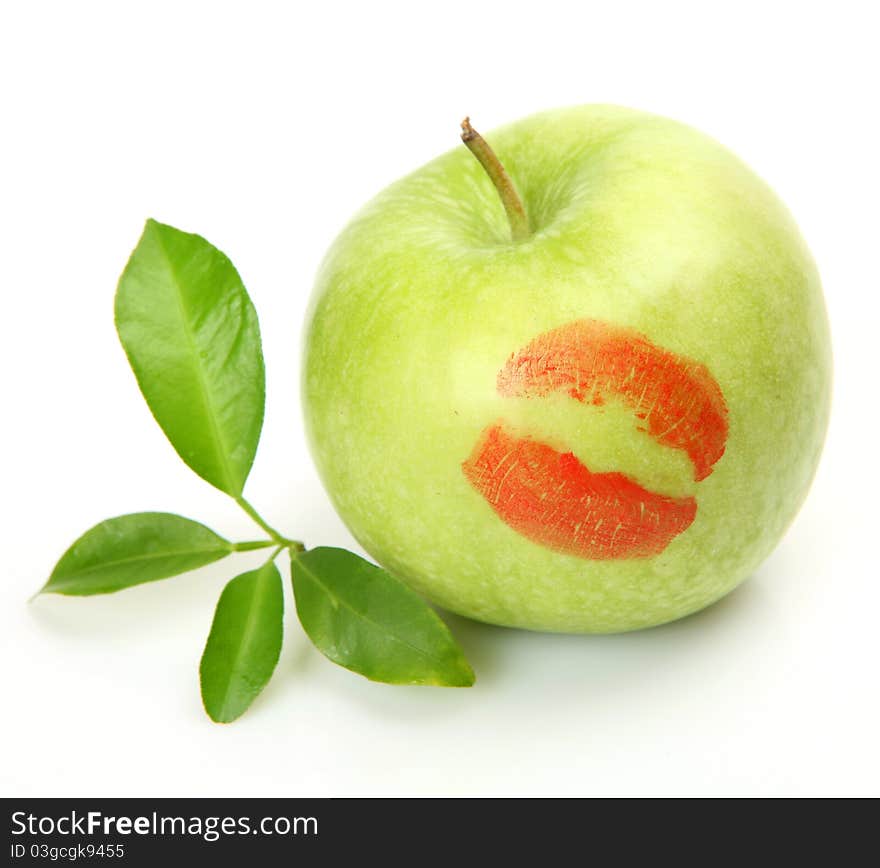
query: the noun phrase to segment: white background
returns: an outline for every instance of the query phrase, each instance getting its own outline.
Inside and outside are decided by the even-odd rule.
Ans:
[[[0,787],[3,795],[880,794],[878,487],[878,129],[876,28],[870,3],[593,3],[203,3],[151,2],[5,3],[0,18],[0,244],[2,252],[2,517]],[[234,565],[222,562],[187,576],[100,598],[29,598],[76,535],[107,516],[148,509],[180,511],[238,539],[254,536],[248,518],[180,463],[143,404],[112,327],[115,282],[147,215],[201,233],[233,257],[260,312],[269,378],[264,436],[247,492],[272,523],[311,544],[354,545],[322,491],[304,447],[298,404],[299,325],[322,252],[353,211],[383,186],[457,143],[457,123],[466,112],[483,131],[545,107],[594,101],[621,103],[677,117],[715,135],[769,179],[797,217],[823,274],[835,342],[835,406],[826,452],[808,502],[776,552],[741,589],[703,614],[652,631],[606,638],[538,635],[449,620],[479,674],[476,688],[461,691],[376,686],[330,664],[307,644],[288,601],[285,649],[271,684],[244,718],[226,728],[209,723],[199,704],[197,666],[217,596]]]

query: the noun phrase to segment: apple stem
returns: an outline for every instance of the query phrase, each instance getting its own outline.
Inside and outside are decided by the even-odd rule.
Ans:
[[[522,201],[512,181],[495,153],[479,133],[471,126],[469,116],[461,122],[461,139],[485,170],[496,189],[506,212],[514,241],[522,241],[531,235],[528,218]]]

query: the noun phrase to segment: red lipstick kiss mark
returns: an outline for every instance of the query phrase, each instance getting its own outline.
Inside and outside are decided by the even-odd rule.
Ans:
[[[657,347],[636,331],[591,320],[580,320],[542,334],[510,358],[498,375],[497,388],[502,396],[542,396],[558,391],[566,391],[577,400],[601,405],[609,395],[621,398],[645,424],[644,430],[662,444],[685,451],[693,462],[696,481],[705,479],[723,454],[728,431],[727,410],[720,388],[706,367],[698,362]]]
[[[509,435],[498,425],[485,430],[482,440],[464,466],[465,474],[507,524],[530,539],[554,549],[589,559],[648,557],[659,554],[674,537],[689,527],[697,513],[694,497],[672,498],[652,493],[620,473],[593,473],[571,453],[561,453],[542,443]]]
[[[590,559],[640,558],[657,555],[693,522],[698,507],[693,497],[676,498],[650,492],[622,473],[593,473],[571,453],[560,453],[545,444],[506,433],[499,424],[486,428],[470,457],[462,465],[466,477],[504,522],[531,540],[559,551]],[[720,387],[704,365],[656,346],[637,331],[590,320],[580,320],[538,336],[519,352],[514,353],[498,374],[497,387],[501,395],[511,397],[539,397],[563,390],[578,401],[601,405],[609,398],[619,397],[645,424],[639,428],[664,445],[685,451],[691,459],[696,481],[706,478],[723,454],[728,431],[727,410]]]

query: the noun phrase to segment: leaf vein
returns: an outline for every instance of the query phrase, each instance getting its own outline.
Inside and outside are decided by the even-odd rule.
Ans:
[[[188,318],[189,312],[186,307],[182,290],[182,286],[173,261],[166,248],[160,231],[157,231],[158,246],[167,263],[169,273],[176,291],[175,297],[177,301],[184,335],[189,347],[208,423],[215,441],[215,453],[220,464],[221,472],[231,493],[240,494],[241,488],[234,478],[229,460],[228,447],[222,435],[216,416],[216,409],[213,398],[208,388],[200,357]]]
[[[62,573],[60,578],[65,579],[84,576],[106,568],[110,568],[133,562],[185,555],[204,554],[228,554],[232,552],[231,548],[221,548],[187,549],[148,553],[114,559],[68,573]]]
[[[442,667],[446,664],[445,660],[432,654],[428,651],[417,646],[397,635],[386,626],[368,617],[330,589],[316,574],[300,561],[300,566],[325,592],[329,597],[349,610],[356,616],[374,628],[385,633],[393,640]]]
[[[225,718],[228,714],[228,706],[234,678],[236,677],[240,662],[245,653],[246,646],[250,645],[253,639],[259,619],[258,614],[260,606],[257,599],[261,590],[260,586],[264,577],[262,569],[257,572],[254,590],[244,628],[239,642],[235,651],[220,706],[221,712],[221,717]],[[270,575],[277,576],[277,570],[270,564]]]

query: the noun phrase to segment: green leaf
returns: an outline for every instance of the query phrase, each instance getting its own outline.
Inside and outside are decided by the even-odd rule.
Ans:
[[[257,448],[264,413],[265,375],[257,314],[237,272],[228,258],[204,239],[148,219],[141,238],[120,278],[115,301],[116,328],[141,390],[155,418],[182,459],[202,478],[233,497],[240,497]]]
[[[449,686],[471,686],[474,682],[473,671],[443,621],[424,601],[405,585],[382,569],[343,549],[322,547],[291,555],[292,577],[298,616],[307,634],[320,651],[331,660],[372,680],[386,683]]]
[[[231,544],[203,525],[180,516],[167,513],[145,512],[111,518],[93,527],[73,543],[56,565],[41,593],[57,593],[71,595],[88,595],[114,592],[135,585],[174,576],[220,559],[234,550]]]
[[[210,632],[200,666],[201,694],[206,711],[215,722],[231,722],[244,713],[269,680],[279,658],[283,631],[283,592],[281,576],[271,560],[257,570],[241,574],[226,585],[218,602]]]

